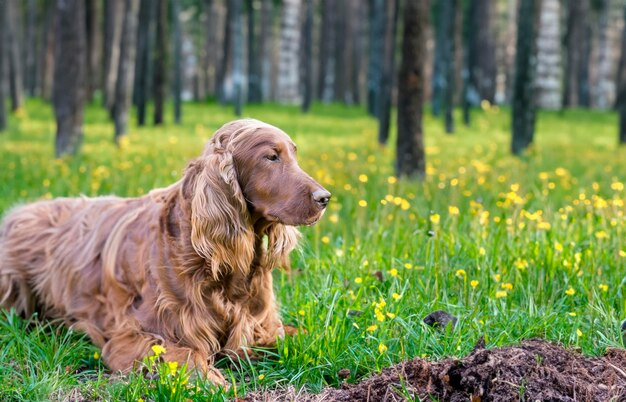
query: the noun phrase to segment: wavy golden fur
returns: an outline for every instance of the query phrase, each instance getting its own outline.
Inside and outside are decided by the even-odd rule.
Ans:
[[[256,120],[247,119],[227,123],[215,133],[201,156],[188,165],[182,179],[166,188],[154,190],[140,198],[99,197],[61,198],[16,207],[7,214],[0,228],[0,306],[28,315],[37,312],[46,317],[63,319],[68,325],[87,333],[94,343],[101,347],[104,361],[113,370],[126,371],[148,354],[152,345],[161,344],[166,347],[165,359],[189,364],[217,383],[224,383],[223,376],[211,366],[216,353],[237,352],[251,345],[271,345],[284,334],[273,291],[272,268],[288,264],[288,255],[297,245],[300,232],[293,226],[316,223],[323,213],[331,195],[298,167],[295,157],[296,148],[288,136],[277,128]]]

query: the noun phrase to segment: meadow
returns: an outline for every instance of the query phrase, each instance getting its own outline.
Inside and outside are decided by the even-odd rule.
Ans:
[[[626,148],[617,146],[617,116],[612,113],[577,110],[539,113],[535,146],[521,158],[510,156],[510,112],[493,107],[475,110],[470,128],[458,124],[456,135],[445,135],[442,122],[427,114],[424,122],[427,158],[427,176],[421,181],[409,181],[393,176],[393,139],[385,149],[376,143],[377,124],[360,109],[336,105],[314,105],[312,112],[303,116],[297,108],[268,105],[246,107],[245,115],[282,127],[298,144],[300,165],[334,194],[326,214],[318,225],[304,228],[301,249],[292,255],[292,272],[275,271],[275,286],[284,322],[302,329],[297,335],[285,339],[258,361],[219,361],[219,366],[234,385],[230,390],[216,390],[200,380],[188,379],[182,367],[147,362],[158,375],[113,375],[101,365],[99,351],[86,338],[55,323],[20,318],[9,312],[0,315],[0,400],[60,400],[73,397],[108,400],[220,400],[244,395],[248,391],[292,385],[314,391],[341,384],[340,370],[349,369],[351,383],[396,362],[418,356],[430,359],[467,355],[482,336],[488,347],[508,345],[533,337],[547,338],[592,356],[622,345],[619,324],[626,314]],[[204,143],[222,123],[235,119],[231,109],[212,104],[185,104],[182,126],[134,128],[119,149],[112,144],[113,129],[101,107],[93,105],[86,110],[84,143],[79,157],[53,159],[54,121],[50,106],[34,99],[11,120],[9,131],[0,134],[0,213],[17,204],[50,197],[113,194],[135,197],[179,179],[187,162],[200,154]],[[456,327],[439,331],[423,324],[423,316],[441,308],[460,318]]]

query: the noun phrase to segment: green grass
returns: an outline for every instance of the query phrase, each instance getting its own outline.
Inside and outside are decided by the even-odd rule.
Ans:
[[[99,351],[85,338],[53,324],[22,320],[10,314],[0,320],[0,399],[61,399],[79,391],[84,398],[143,400],[225,399],[254,389],[292,385],[316,391],[325,385],[340,385],[339,369],[350,369],[350,382],[398,361],[420,355],[432,359],[467,355],[482,335],[489,347],[514,343],[526,338],[542,337],[580,348],[587,354],[600,354],[608,347],[620,347],[619,320],[626,315],[626,189],[626,149],[616,147],[617,116],[613,114],[578,110],[539,114],[535,147],[520,159],[509,155],[509,111],[494,109],[476,111],[471,127],[458,126],[455,136],[444,135],[441,122],[425,117],[428,174],[422,182],[398,180],[393,176],[393,148],[382,149],[376,144],[377,123],[357,108],[315,105],[310,115],[301,115],[297,108],[274,106],[249,106],[245,114],[282,127],[299,145],[300,165],[334,194],[328,212],[318,225],[305,229],[301,250],[293,255],[293,272],[276,272],[275,285],[284,321],[307,330],[284,341],[261,362],[222,362],[218,364],[235,385],[228,391],[217,391],[200,380],[182,384],[180,370],[152,380],[141,375],[112,376],[93,355]],[[230,108],[201,104],[185,104],[183,125],[131,129],[129,143],[120,150],[111,145],[112,127],[102,109],[91,106],[86,112],[85,141],[80,157],[57,160],[53,158],[54,119],[48,104],[30,100],[23,115],[12,119],[9,132],[0,135],[0,213],[13,205],[47,197],[112,194],[136,196],[179,179],[186,162],[198,155],[215,128],[234,118]],[[460,318],[455,330],[439,332],[420,322],[427,313],[443,308]]]

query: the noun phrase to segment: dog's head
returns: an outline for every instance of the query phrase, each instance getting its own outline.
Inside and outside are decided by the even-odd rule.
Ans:
[[[192,230],[192,241],[199,254],[212,259],[216,254],[216,246],[232,253],[255,242],[252,225],[262,221],[269,239],[269,251],[279,264],[286,253],[295,247],[299,232],[292,226],[313,224],[321,218],[330,199],[330,193],[301,169],[296,161],[296,146],[286,133],[275,127],[257,120],[245,119],[228,123],[219,129],[208,143],[201,157],[189,165],[183,180],[183,195],[191,200]]]

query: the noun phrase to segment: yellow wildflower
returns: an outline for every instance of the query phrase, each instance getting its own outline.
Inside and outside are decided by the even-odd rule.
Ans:
[[[479,282],[478,280],[472,280],[470,283],[470,284],[472,288],[476,288],[478,286]]]
[[[570,296],[575,294],[575,290],[571,287],[569,288],[564,292],[568,295],[570,295]]]
[[[507,292],[505,291],[496,291],[495,296],[497,298],[503,298],[507,296]]]
[[[366,207],[367,205],[367,201],[363,200],[360,200],[358,203],[358,205],[362,207]]]
[[[161,345],[160,344],[156,344],[151,347],[152,351],[153,351],[155,356],[157,357],[161,355],[162,353],[166,353],[166,349]]]
[[[360,174],[358,178],[360,182],[365,183],[368,181],[368,176],[364,174]]]
[[[460,211],[458,207],[454,206],[449,206],[448,209],[449,214],[452,216],[456,216],[460,214]]]
[[[387,272],[393,277],[398,277],[398,270],[394,268],[393,268]]]
[[[604,284],[600,284],[599,286],[598,284],[599,290],[600,288],[603,292],[607,292],[608,290],[608,285]]]
[[[380,343],[378,347],[378,350],[380,354],[381,354],[385,353],[388,349],[388,347],[382,343]]]
[[[507,290],[511,290],[513,289],[513,285],[510,283],[505,283],[501,284],[501,286],[502,288]]]
[[[430,216],[430,220],[432,224],[436,225],[440,223],[440,215],[438,214],[433,214]]]
[[[393,299],[395,300],[399,300],[402,296],[397,293],[393,293],[392,296]]]
[[[361,277],[356,277],[354,280],[355,283],[357,284],[361,284],[363,280],[362,279]]]
[[[378,327],[376,326],[378,325],[371,325],[366,328],[366,331],[371,332],[372,332],[376,331]]]

